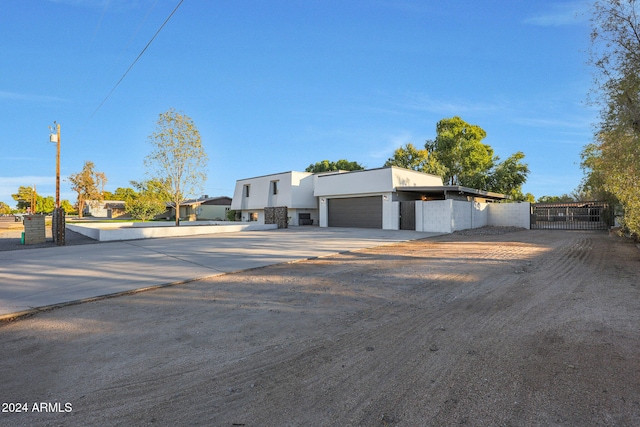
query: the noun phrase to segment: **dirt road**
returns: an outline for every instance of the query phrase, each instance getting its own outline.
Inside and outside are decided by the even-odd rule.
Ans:
[[[640,252],[636,246],[600,232],[524,231],[495,235],[451,235],[234,274],[145,293],[63,308],[0,326],[0,401],[26,405],[27,413],[0,413],[1,426],[65,425],[248,426],[425,426],[429,425],[518,426],[528,425],[607,426],[640,426]]]

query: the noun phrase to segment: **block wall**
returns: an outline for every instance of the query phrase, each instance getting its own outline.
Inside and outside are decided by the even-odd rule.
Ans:
[[[24,242],[26,244],[34,244],[45,243],[46,239],[45,222],[45,215],[28,215],[24,217],[24,231],[25,235]]]
[[[530,229],[530,203],[525,202],[523,203],[510,203],[490,204],[489,209],[489,220],[488,225],[493,226],[512,226]]]

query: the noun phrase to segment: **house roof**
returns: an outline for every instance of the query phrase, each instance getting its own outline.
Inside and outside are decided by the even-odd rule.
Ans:
[[[503,194],[480,190],[461,186],[400,186],[396,187],[396,191],[415,192],[413,193],[437,194],[456,193],[467,196],[481,197],[493,200],[500,200],[509,199],[509,196]]]
[[[213,204],[230,205],[232,199],[227,196],[220,196],[218,197],[205,197],[197,199],[191,199],[183,201],[180,205],[190,205]],[[227,201],[227,199],[229,203],[214,203],[217,202]],[[173,204],[170,205],[173,206]]]

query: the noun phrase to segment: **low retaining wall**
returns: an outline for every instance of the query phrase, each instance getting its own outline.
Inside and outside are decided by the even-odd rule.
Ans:
[[[206,221],[195,224],[183,222],[179,227],[175,227],[175,222],[160,222],[138,223],[131,222],[119,223],[104,223],[96,222],[65,224],[68,229],[98,241],[118,241],[151,238],[174,237],[247,231],[278,229],[276,224],[261,224],[233,223],[222,221]]]

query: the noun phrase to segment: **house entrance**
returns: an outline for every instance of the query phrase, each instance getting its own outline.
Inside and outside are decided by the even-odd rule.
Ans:
[[[576,202],[572,203],[541,203],[531,204],[531,229],[550,229],[573,230],[604,230],[608,228],[611,223],[611,211],[607,203],[601,202]]]

